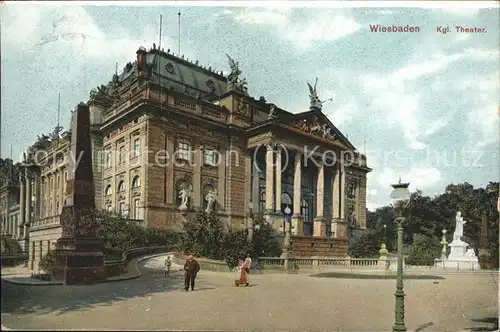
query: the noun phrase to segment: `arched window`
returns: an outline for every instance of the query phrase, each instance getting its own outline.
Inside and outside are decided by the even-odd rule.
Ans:
[[[106,196],[110,196],[112,193],[112,189],[111,185],[108,185],[105,190],[105,194]]]
[[[125,185],[124,181],[120,181],[118,187],[118,192],[124,192],[125,190]]]
[[[132,188],[139,188],[141,185],[140,181],[140,177],[139,176],[135,176],[133,179],[132,184]]]

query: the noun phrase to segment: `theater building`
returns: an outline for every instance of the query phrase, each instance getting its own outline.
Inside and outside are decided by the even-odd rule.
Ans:
[[[94,174],[97,206],[135,220],[147,227],[157,227],[181,230],[186,219],[198,209],[214,210],[227,227],[252,228],[251,215],[263,214],[279,232],[283,229],[283,210],[287,205],[292,212],[292,233],[296,236],[346,239],[348,222],[355,227],[366,228],[366,176],[369,171],[365,158],[322,112],[322,103],[316,92],[316,87],[309,86],[310,107],[295,115],[260,97],[255,98],[249,95],[237,63],[228,57],[230,73],[226,75],[183,58],[155,48],[147,50],[142,47],[136,52],[134,61],[127,64],[121,73],[116,73],[108,84],[92,90],[87,104],[91,113]],[[51,162],[50,166],[29,168],[32,173],[32,190],[36,191],[37,202],[30,232],[30,244],[39,250],[35,254],[38,258],[57,238],[53,229],[54,240],[36,236],[50,225],[57,229],[64,189],[65,163]],[[48,158],[57,159],[59,155],[69,154],[68,137],[50,141]]]

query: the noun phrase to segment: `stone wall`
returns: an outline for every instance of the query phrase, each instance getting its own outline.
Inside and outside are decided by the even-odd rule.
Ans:
[[[248,209],[248,201],[246,199],[246,183],[247,179],[245,178],[246,172],[246,152],[245,143],[243,139],[236,136],[231,137],[230,150],[232,152],[227,155],[227,203],[227,210],[230,216],[230,225],[233,227],[238,225],[244,222],[246,209]]]
[[[57,240],[62,236],[62,228],[58,225],[50,225],[45,227],[41,227],[35,230],[30,230],[29,241],[29,255],[28,268],[35,272],[39,272],[39,263],[42,257],[48,252],[49,248],[54,250]]]
[[[343,258],[348,256],[348,240],[346,239],[310,238],[312,237],[292,237],[292,253],[293,257],[299,258],[322,257],[328,257]]]

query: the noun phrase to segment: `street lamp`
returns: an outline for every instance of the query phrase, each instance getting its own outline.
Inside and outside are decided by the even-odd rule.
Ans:
[[[390,196],[390,204],[394,209],[397,216],[396,220],[397,224],[397,280],[395,296],[395,322],[393,326],[393,332],[406,332],[407,330],[404,320],[404,297],[405,295],[403,289],[403,256],[402,252],[403,242],[403,228],[404,218],[402,215],[403,210],[409,205],[410,200],[409,183],[401,183],[401,178],[398,183],[392,185],[393,189]]]
[[[284,212],[285,222],[285,235],[284,244],[281,257],[284,258],[289,258],[290,250],[291,232],[290,228],[291,222],[291,212],[292,212],[289,206],[287,204],[283,211]]]

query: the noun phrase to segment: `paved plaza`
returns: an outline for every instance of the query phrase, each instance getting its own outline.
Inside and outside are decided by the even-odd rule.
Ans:
[[[393,322],[395,280],[381,280],[317,278],[304,274],[289,275],[281,274],[251,274],[251,287],[238,289],[232,285],[234,274],[200,271],[195,292],[184,292],[182,272],[176,270],[168,280],[163,277],[163,271],[155,269],[162,262],[161,258],[154,263],[146,261],[139,266],[143,274],[139,279],[86,286],[21,286],[2,281],[2,324],[9,329],[129,329],[221,330],[322,331],[389,331]],[[498,316],[498,290],[496,273],[442,274],[443,279],[425,280],[405,280],[405,305],[408,330],[437,331],[493,331],[491,321]]]

